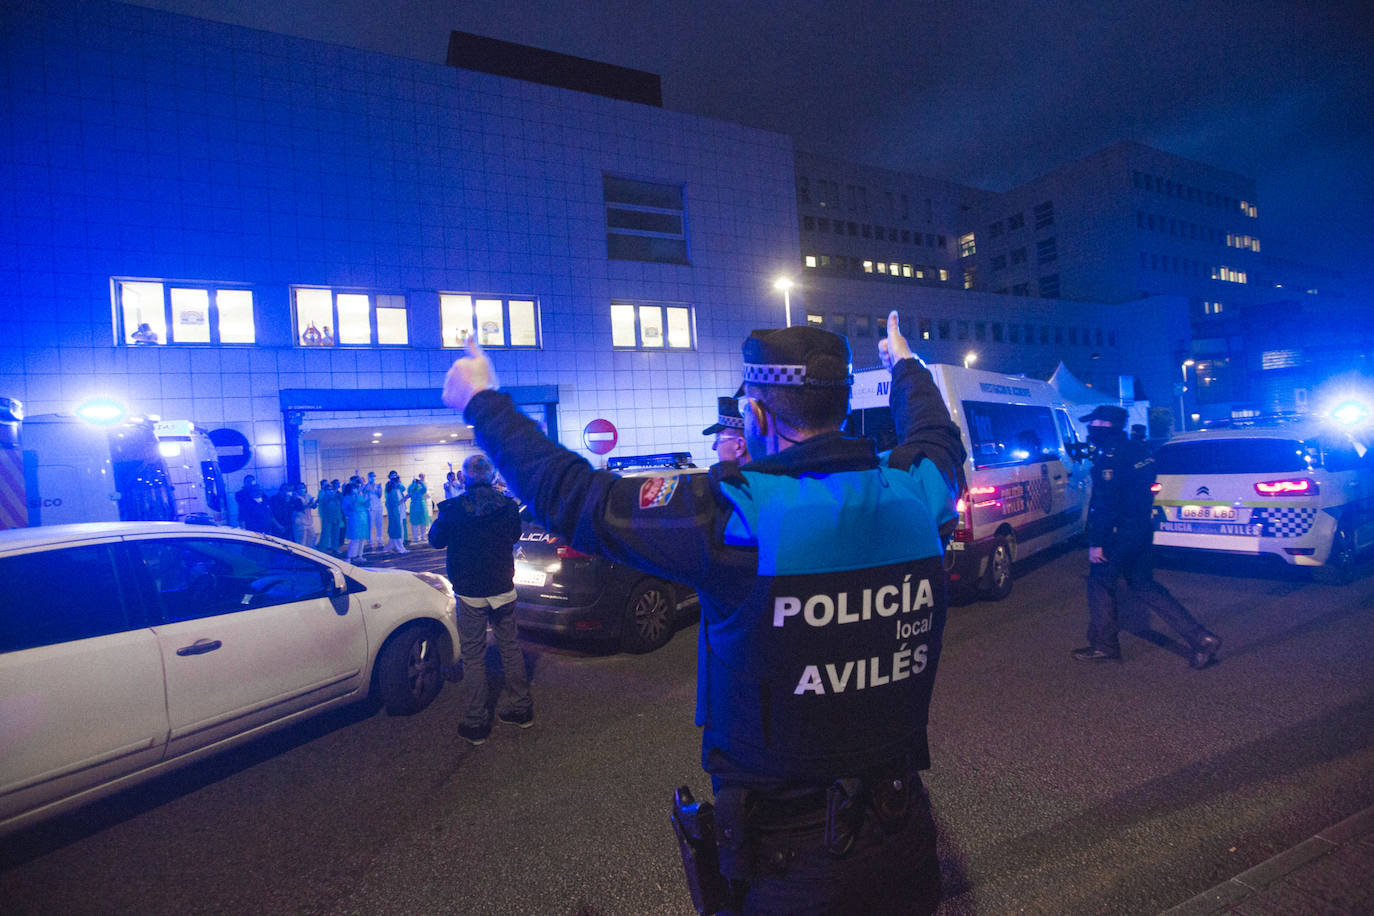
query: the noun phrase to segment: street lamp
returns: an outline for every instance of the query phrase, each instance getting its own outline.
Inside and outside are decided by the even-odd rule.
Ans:
[[[782,291],[784,298],[786,322],[787,327],[791,327],[790,306],[790,290],[793,285],[793,281],[788,277],[783,276],[776,279],[773,285],[775,289]]]
[[[963,357],[963,367],[967,369],[977,360],[977,356],[976,352],[970,351]]]
[[[1188,367],[1195,365],[1195,360],[1188,358],[1181,362],[1182,383],[1179,387],[1179,400],[1180,404],[1179,419],[1181,431],[1187,431],[1186,397],[1188,374]]]

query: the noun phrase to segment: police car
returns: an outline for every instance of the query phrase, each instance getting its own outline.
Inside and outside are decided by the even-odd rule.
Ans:
[[[1203,430],[1178,434],[1155,451],[1157,478],[1153,511],[1156,546],[1277,557],[1292,565],[1316,568],[1321,577],[1343,582],[1351,576],[1358,554],[1374,545],[1374,458],[1369,434],[1312,420],[1283,425]]]
[[[621,563],[575,550],[563,539],[535,523],[528,511],[522,511],[523,529],[515,548],[516,622],[521,628],[617,644],[624,652],[643,653],[658,649],[670,640],[679,623],[696,612],[699,602],[694,588],[654,577]],[[705,469],[692,467],[688,452],[611,459],[608,468],[635,477],[669,477],[680,474],[705,473]]]

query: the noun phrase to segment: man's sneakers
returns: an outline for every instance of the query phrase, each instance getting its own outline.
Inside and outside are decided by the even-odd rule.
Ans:
[[[1213,634],[1207,633],[1195,642],[1193,653],[1190,658],[1190,666],[1194,669],[1201,669],[1207,667],[1214,659],[1221,645],[1221,638]]]
[[[490,723],[479,726],[469,725],[465,723],[459,725],[458,730],[459,736],[466,740],[474,747],[479,746],[485,742],[490,733]]]
[[[528,728],[532,726],[534,719],[532,710],[528,709],[521,712],[514,712],[498,714],[497,718],[502,723],[515,726],[521,728]]]
[[[1085,661],[1098,661],[1113,660],[1120,661],[1122,657],[1120,651],[1109,651],[1092,646],[1072,650],[1071,654],[1074,659]]]

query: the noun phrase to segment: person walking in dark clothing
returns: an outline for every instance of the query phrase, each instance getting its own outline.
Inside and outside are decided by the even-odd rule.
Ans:
[[[1121,660],[1117,617],[1121,599],[1138,604],[1142,621],[1147,619],[1152,610],[1183,638],[1190,648],[1190,666],[1203,669],[1215,658],[1222,640],[1204,628],[1153,576],[1152,488],[1156,476],[1154,459],[1145,441],[1129,439],[1123,429],[1128,413],[1123,407],[1102,404],[1079,420],[1088,423],[1089,442],[1095,447],[1087,529],[1090,565],[1087,592],[1089,609],[1088,646],[1072,651],[1073,658],[1086,661]]]
[[[846,339],[810,325],[754,332],[744,343],[741,414],[751,462],[722,461],[705,473],[623,478],[550,441],[497,386],[491,363],[475,344],[448,372],[442,399],[473,425],[477,441],[539,520],[578,551],[599,553],[656,576],[692,585],[699,595],[697,724],[702,727],[702,765],[711,776],[720,867],[712,884],[729,881],[729,909],[745,913],[933,913],[941,896],[935,825],[918,772],[930,766],[926,726],[947,608],[940,527],[954,522],[955,476],[965,451],[930,372],[911,353],[892,312],[878,354],[892,372],[891,407],[902,442],[890,454],[878,455],[871,440],[848,438],[839,429],[847,413],[853,372]],[[684,863],[710,861],[684,853]]]
[[[279,531],[266,495],[252,474],[244,477],[244,486],[235,494],[239,512],[239,523],[245,529],[261,533],[275,534]]]
[[[465,700],[465,710],[458,734],[475,746],[485,742],[491,728],[485,660],[489,624],[502,662],[505,686],[496,704],[497,720],[526,729],[533,724],[533,706],[523,655],[516,637],[513,548],[522,531],[517,501],[493,488],[495,470],[484,454],[470,455],[461,466],[466,492],[439,503],[439,515],[427,532],[430,546],[446,549],[447,574],[460,604],[459,621],[460,651],[464,673],[461,689]]]

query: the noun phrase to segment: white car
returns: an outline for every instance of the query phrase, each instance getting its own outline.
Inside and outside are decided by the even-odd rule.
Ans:
[[[1339,581],[1349,578],[1358,554],[1374,545],[1374,454],[1360,433],[1313,421],[1277,426],[1203,430],[1179,434],[1156,449],[1155,544],[1165,547],[1278,557],[1291,565],[1315,567],[1326,577]]]
[[[0,531],[0,834],[31,823],[330,708],[373,696],[392,714],[418,713],[434,700],[458,644],[454,600],[449,580],[435,574],[359,568],[323,553],[275,538],[235,529],[161,522],[127,522],[51,526]]]

